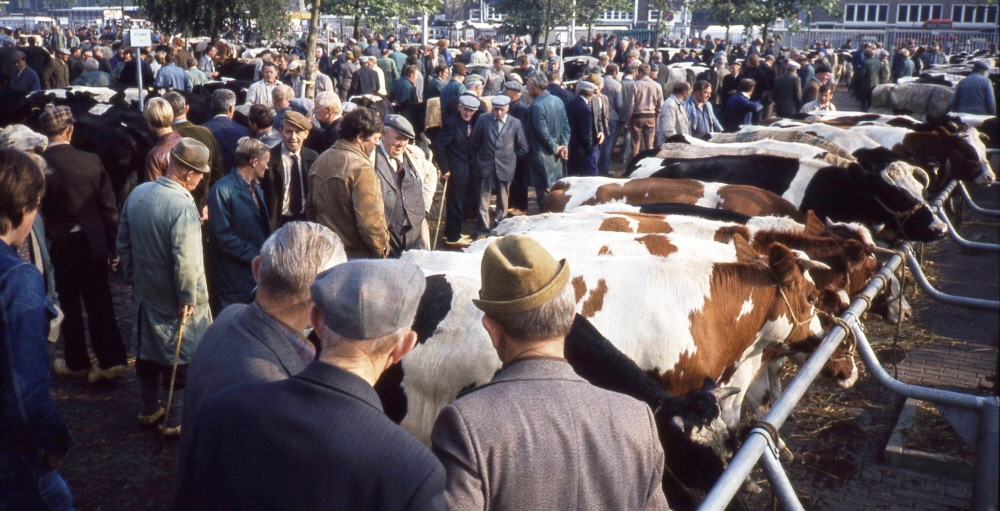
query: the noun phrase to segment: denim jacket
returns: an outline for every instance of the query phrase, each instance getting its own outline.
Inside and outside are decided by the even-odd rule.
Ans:
[[[35,267],[19,258],[15,249],[4,243],[0,243],[0,451],[45,452],[60,456],[65,455],[73,443],[69,431],[56,409],[50,393],[50,376],[47,335],[50,317],[54,310],[47,299],[43,277]]]

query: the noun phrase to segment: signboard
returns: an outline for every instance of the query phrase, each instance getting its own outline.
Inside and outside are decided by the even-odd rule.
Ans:
[[[475,28],[466,28],[465,31],[465,37],[467,41],[475,41]]]
[[[58,18],[58,24],[61,26],[68,26],[69,24],[69,18],[65,17],[62,17]]]
[[[151,30],[147,29],[133,29],[129,31],[129,45],[133,47],[145,47],[152,46]]]

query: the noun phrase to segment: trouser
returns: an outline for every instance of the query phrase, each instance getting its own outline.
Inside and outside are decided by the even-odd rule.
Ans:
[[[604,142],[600,147],[600,153],[598,165],[598,171],[600,175],[609,175],[610,173],[611,156],[615,143],[618,126],[618,120],[609,120],[609,132]]]
[[[874,89],[864,86],[860,86],[858,89],[859,101],[861,102],[862,110],[867,111],[871,109],[871,103],[872,93]]]
[[[102,369],[127,364],[127,353],[116,320],[109,284],[107,258],[93,256],[87,236],[82,231],[69,234],[66,238],[51,241],[51,260],[54,268],[56,287],[65,317],[62,327],[65,345],[65,361],[70,370],[85,370],[91,367],[84,330],[83,305],[87,311],[91,345]]]
[[[632,151],[630,157],[634,157],[642,150],[650,149],[654,147],[656,120],[655,116],[632,118],[630,131],[631,137]]]
[[[153,414],[165,404],[170,387],[173,367],[164,365],[149,360],[137,359],[135,366],[139,384],[140,398],[143,416]],[[180,425],[184,398],[184,391],[186,384],[186,372],[188,368],[188,364],[178,364],[174,387],[174,393],[170,408],[167,412],[166,427],[174,427]],[[162,401],[160,391],[162,387],[163,392]]]
[[[477,218],[476,235],[489,234],[492,226],[501,221],[506,217],[510,183],[496,180],[494,175],[480,178],[480,187],[479,208]],[[496,188],[497,196],[495,213],[491,220],[490,213],[490,206],[491,198],[494,188]]]
[[[528,209],[528,200],[529,190],[526,184],[527,176],[527,166],[524,157],[518,157],[513,181],[510,184],[508,198],[508,206],[526,212]]]
[[[37,452],[31,452],[0,450],[0,511],[67,511],[73,509],[72,495],[68,486],[60,474],[44,466]]]
[[[598,176],[598,162],[600,150],[600,146],[594,145],[592,148],[591,153],[583,158],[571,160],[572,164],[569,170],[569,175],[574,176]]]
[[[468,182],[455,179],[453,174],[451,180],[448,184],[447,194],[445,198],[446,208],[445,240],[451,242],[457,241],[461,236],[462,227],[464,220],[466,198]]]

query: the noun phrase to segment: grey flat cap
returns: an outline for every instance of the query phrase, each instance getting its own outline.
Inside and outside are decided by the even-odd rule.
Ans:
[[[582,80],[577,83],[577,88],[580,90],[596,91],[598,89],[597,85],[585,80]]]
[[[465,108],[472,110],[477,110],[479,107],[481,102],[476,96],[472,95],[461,95],[458,100],[459,106]]]
[[[497,95],[492,98],[491,102],[493,108],[501,108],[509,106],[511,100],[508,96],[504,95]]]
[[[413,139],[415,138],[415,131],[410,122],[403,116],[395,114],[385,115],[383,121],[384,127],[390,127],[394,129],[406,138]]]
[[[381,338],[411,325],[426,286],[426,281],[422,271],[414,264],[398,260],[369,260],[348,261],[318,275],[311,286],[311,297],[321,312],[324,324],[341,337],[354,340],[367,340]]]
[[[484,83],[483,79],[477,75],[468,75],[464,83],[464,84],[468,89],[474,86],[481,85]]]
[[[504,89],[517,91],[518,92],[522,92],[523,86],[519,83],[513,80],[509,80],[503,84]]]

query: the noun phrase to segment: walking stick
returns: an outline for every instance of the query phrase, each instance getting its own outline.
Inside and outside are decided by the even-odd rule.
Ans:
[[[179,363],[179,358],[183,337],[184,330],[189,317],[186,310],[182,318],[178,329],[176,346],[174,356],[172,371],[168,393],[168,397],[166,409],[167,417],[169,417],[169,414],[172,403],[177,370]],[[165,434],[161,434],[161,444],[165,435]],[[164,433],[165,433],[167,427],[164,426]]]
[[[450,179],[446,179],[444,185],[441,198],[441,203],[438,217],[436,225],[434,240],[432,244],[432,251],[436,249],[436,245],[438,241],[441,223],[445,207],[445,199]]]

